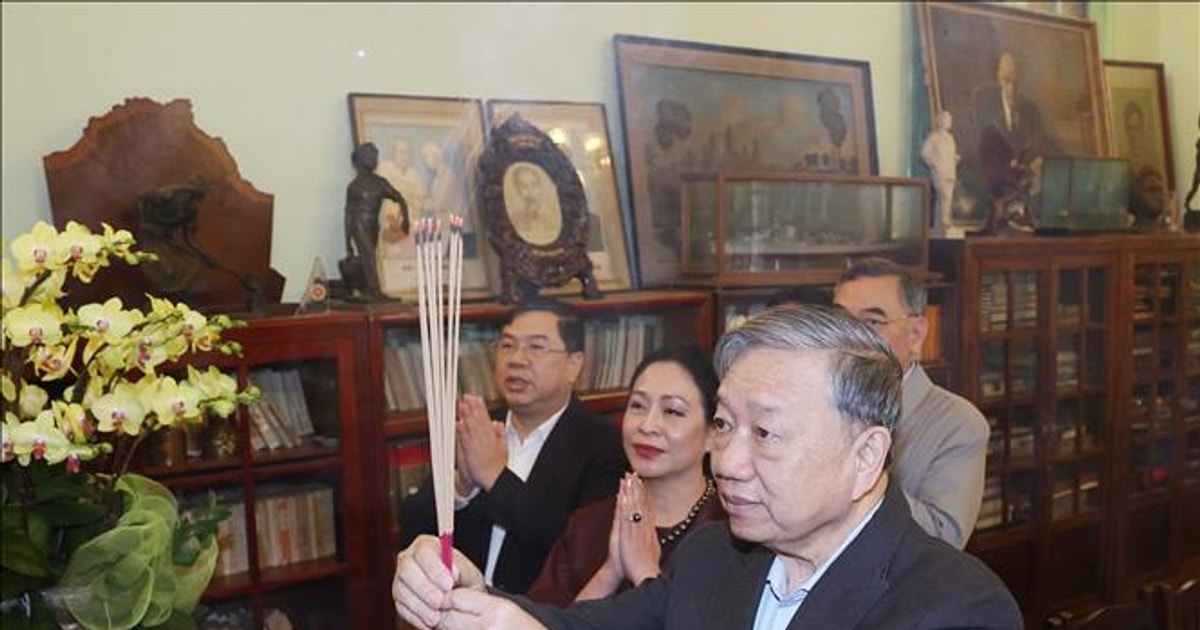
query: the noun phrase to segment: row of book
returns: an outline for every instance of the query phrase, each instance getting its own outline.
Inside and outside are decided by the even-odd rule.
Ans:
[[[250,384],[257,386],[261,392],[260,398],[246,407],[249,420],[251,447],[257,451],[270,451],[297,447],[305,444],[315,431],[298,368],[285,369],[260,368],[251,371],[249,376]]]
[[[387,407],[393,411],[403,411],[424,408],[426,404],[422,345],[419,338],[412,335],[406,330],[390,331],[382,350],[384,369],[384,388]],[[492,351],[490,345],[496,334],[488,329],[476,326],[464,326],[461,331],[459,345],[458,381],[460,392],[480,395],[486,400],[495,400],[500,396],[492,374]]]
[[[257,535],[257,555],[259,568],[276,567],[335,556],[337,552],[334,497],[332,488],[328,485],[312,483],[300,485],[279,485],[267,484],[259,486],[254,508],[254,517]],[[230,516],[218,525],[217,543],[219,552],[214,576],[235,575],[249,570],[248,524],[244,495],[238,489],[217,492],[217,503],[229,510]],[[187,515],[205,498],[201,495],[190,495],[180,499],[181,514]]]
[[[588,392],[626,388],[636,367],[645,355],[664,344],[664,321],[661,315],[628,315],[618,317],[588,319],[585,323],[585,365],[576,389]],[[421,410],[425,405],[423,353],[420,339],[408,330],[388,331],[382,351],[384,367],[384,386],[386,402],[391,411]],[[496,330],[480,326],[464,326],[460,334],[458,384],[461,392],[477,394],[488,400],[497,400],[501,396],[493,377],[493,352],[490,344],[496,337]]]

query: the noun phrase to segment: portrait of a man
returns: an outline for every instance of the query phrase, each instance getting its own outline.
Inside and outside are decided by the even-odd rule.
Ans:
[[[503,186],[505,207],[508,216],[519,236],[525,241],[535,245],[549,245],[558,239],[563,222],[556,188],[545,171],[539,166],[530,162],[517,162],[505,172]]]
[[[1055,15],[990,4],[974,3],[927,3],[919,8],[931,112],[954,111],[955,137],[961,157],[952,218],[960,226],[979,225],[987,218],[994,202],[1025,204],[1040,191],[1044,158],[1059,156],[1102,156],[1108,153],[1110,141],[1095,24]],[[1053,60],[1055,72],[1046,72],[1047,60]]]

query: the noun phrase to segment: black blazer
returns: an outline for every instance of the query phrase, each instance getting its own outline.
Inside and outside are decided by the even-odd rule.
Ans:
[[[1001,581],[977,559],[927,535],[911,518],[909,505],[896,484],[889,484],[882,505],[868,524],[833,563],[807,597],[788,626],[789,630],[818,629],[852,630],[964,628],[1022,629],[1021,611]],[[619,628],[623,630],[751,630],[774,553],[732,538],[726,522],[708,523],[685,539],[673,555],[663,576],[609,599],[579,603],[564,609],[516,598],[517,602],[550,629]]]
[[[505,528],[506,534],[493,576],[493,587],[507,593],[524,593],[539,573],[551,547],[565,529],[569,516],[577,507],[615,495],[620,478],[628,466],[621,443],[620,432],[614,424],[592,413],[573,395],[564,412],[543,446],[525,482],[506,468],[489,492],[481,492],[465,507],[455,513],[454,545],[482,570],[485,568],[493,523]],[[407,547],[419,534],[436,534],[436,515],[433,498],[432,481],[428,481],[417,494],[406,500],[402,507],[402,547]]]

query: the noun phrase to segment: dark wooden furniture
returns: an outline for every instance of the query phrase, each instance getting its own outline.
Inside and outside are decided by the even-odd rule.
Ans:
[[[1166,584],[1156,584],[1153,595],[1158,627],[1164,630],[1200,630],[1200,579],[1193,578],[1185,581],[1177,587]]]
[[[1193,235],[1118,235],[1085,237],[970,238],[956,241],[934,240],[931,249],[932,267],[957,287],[959,359],[957,390],[977,404],[993,426],[983,507],[969,548],[1002,576],[1022,606],[1030,625],[1039,624],[1054,611],[1133,602],[1137,588],[1149,580],[1169,577],[1200,560],[1198,483],[1200,472],[1200,320],[1200,239]]]
[[[395,382],[400,366],[419,349],[418,315],[413,306],[373,306],[369,311],[369,351],[365,356],[366,369],[371,376],[361,385],[378,420],[364,433],[369,445],[363,462],[369,470],[366,523],[372,542],[372,600],[377,622],[381,628],[385,611],[393,610],[390,589],[400,530],[392,508],[399,499],[389,477],[389,449],[421,440],[427,435],[427,422],[422,404],[404,395],[413,383]],[[640,359],[657,345],[694,344],[711,350],[713,344],[712,300],[708,291],[642,291],[610,294],[599,300],[565,299],[578,307],[585,320],[587,360],[578,390],[585,403],[595,411],[618,420],[624,408],[629,376]],[[478,384],[465,390],[483,394],[491,378],[490,350],[485,345],[495,337],[508,308],[495,302],[464,305],[460,373],[461,381]]]
[[[1044,626],[1048,630],[1160,630],[1155,624],[1154,616],[1145,602],[1134,605],[1116,605],[1099,608],[1083,614],[1075,614],[1068,612],[1061,612],[1049,617]]]
[[[360,313],[335,313],[304,317],[273,317],[249,322],[248,327],[231,330],[226,337],[243,343],[244,355],[239,358],[205,356],[196,362],[218,365],[245,386],[254,370],[269,369],[297,372],[316,435],[322,438],[321,443],[257,453],[251,447],[250,411],[242,407],[230,423],[235,443],[233,456],[213,457],[206,454],[214,439],[209,433],[199,438],[203,458],[155,464],[152,456],[139,467],[183,497],[215,491],[240,498],[243,508],[245,571],[214,578],[203,599],[212,608],[248,611],[255,627],[262,627],[266,612],[280,608],[297,627],[374,627],[369,599],[369,559],[378,553],[367,546],[366,507],[369,471],[363,466],[366,430],[372,419],[365,396],[367,322]],[[280,486],[289,490],[312,484],[332,489],[336,550],[332,557],[296,562],[264,561],[258,531],[268,525],[262,503],[270,486]],[[305,518],[310,512],[300,505],[293,516]],[[289,531],[298,531],[294,521]]]

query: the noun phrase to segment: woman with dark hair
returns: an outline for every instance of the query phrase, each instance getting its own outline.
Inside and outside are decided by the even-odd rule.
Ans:
[[[576,509],[565,531],[553,547],[540,575],[526,595],[532,599],[565,606],[573,601],[604,597],[659,574],[661,562],[675,549],[681,539],[700,523],[726,518],[705,463],[708,446],[708,434],[715,412],[718,381],[708,354],[694,347],[655,350],[640,363],[633,376],[621,432],[624,449],[633,470],[622,480],[617,496]]]

